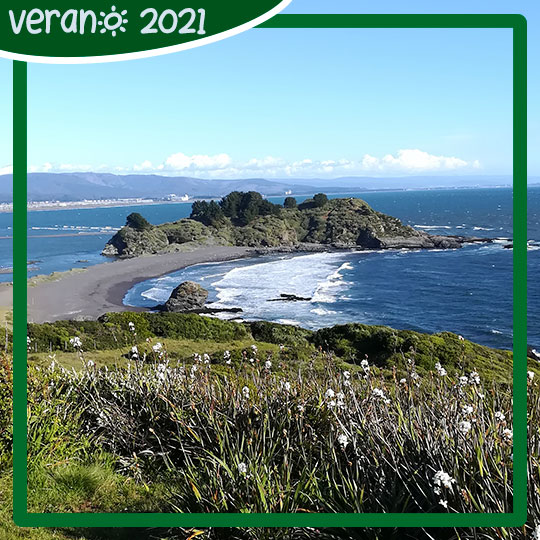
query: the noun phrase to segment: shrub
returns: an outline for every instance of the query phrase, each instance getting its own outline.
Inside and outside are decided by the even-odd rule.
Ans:
[[[221,207],[214,201],[208,202],[203,200],[204,201],[195,201],[192,206],[192,212],[189,218],[200,222],[208,226],[218,226],[224,222],[225,215]]]
[[[254,339],[258,341],[275,344],[280,344],[292,346],[302,346],[309,345],[308,338],[312,336],[313,332],[305,329],[290,325],[285,325],[263,321],[255,321],[246,324],[249,328]]]
[[[283,204],[284,208],[287,208],[291,209],[293,208],[297,208],[297,202],[295,198],[293,197],[286,197]]]
[[[328,202],[328,198],[324,193],[319,193],[314,195],[314,197],[310,199],[307,199],[298,206],[299,210],[304,210],[320,208],[324,207]]]
[[[150,229],[153,227],[140,213],[135,212],[128,215],[126,219],[126,226],[139,231]]]
[[[240,192],[236,191],[229,194],[221,200],[219,204],[225,216],[229,217],[236,225],[244,226],[250,223],[259,216],[272,215],[278,215],[280,211],[280,206],[272,203],[264,199],[261,194],[253,191],[247,192]]]
[[[328,198],[326,194],[323,193],[319,193],[314,195],[313,200],[315,207],[318,208],[324,207],[328,202]]]

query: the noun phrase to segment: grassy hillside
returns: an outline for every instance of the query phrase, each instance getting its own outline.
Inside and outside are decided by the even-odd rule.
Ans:
[[[264,322],[236,323],[183,314],[124,313],[107,315],[97,322],[64,321],[47,325],[29,325],[29,507],[31,511],[103,512],[503,512],[511,510],[513,461],[511,388],[509,381],[511,353],[482,347],[448,333],[429,335],[361,325],[344,325],[316,332]],[[214,529],[200,532],[200,539],[415,538],[530,538],[540,519],[540,446],[539,431],[540,391],[536,366],[531,366],[529,385],[529,523],[524,529],[449,530],[381,529],[317,530]],[[6,504],[0,515],[0,537],[45,540],[52,538],[191,538],[196,530],[19,530],[9,523],[11,449],[10,426],[11,380],[10,357],[4,355],[0,372],[0,501]]]
[[[29,360],[40,364],[48,363],[50,354],[54,353],[59,361],[71,365],[75,360],[69,338],[78,337],[86,355],[99,365],[109,365],[126,362],[133,346],[137,347],[140,355],[152,356],[152,343],[166,342],[170,360],[189,362],[193,354],[203,348],[212,355],[212,364],[223,365],[222,353],[229,349],[234,363],[240,361],[248,343],[256,343],[259,348],[272,353],[284,345],[290,360],[289,367],[298,366],[313,359],[316,367],[321,367],[317,359],[320,352],[331,353],[338,363],[345,365],[354,372],[362,368],[360,364],[366,357],[387,376],[404,373],[407,359],[414,359],[417,372],[423,375],[435,370],[435,364],[440,363],[451,374],[475,371],[489,381],[509,383],[512,377],[512,353],[479,345],[448,332],[430,335],[412,331],[352,323],[314,331],[262,321],[241,323],[220,320],[193,314],[163,313],[136,313],[126,312],[106,314],[97,321],[59,321],[54,323],[28,324],[29,347]],[[530,369],[540,375],[537,363],[531,362]],[[136,330],[130,331],[130,322]]]

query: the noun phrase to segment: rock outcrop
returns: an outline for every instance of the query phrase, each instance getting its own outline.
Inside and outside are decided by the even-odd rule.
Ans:
[[[208,291],[198,284],[191,281],[186,281],[177,286],[172,292],[169,299],[167,301],[161,308],[162,311],[175,312],[190,312],[202,309],[208,297]]]

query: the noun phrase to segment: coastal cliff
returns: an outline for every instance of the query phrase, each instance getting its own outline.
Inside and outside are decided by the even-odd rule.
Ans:
[[[272,204],[254,192],[245,193],[233,192],[217,203],[201,201],[194,202],[191,217],[174,222],[153,226],[138,214],[129,215],[127,224],[110,239],[103,250],[103,255],[126,258],[144,255],[189,250],[197,247],[219,245],[291,250],[316,249],[453,249],[461,247],[463,243],[481,240],[476,238],[432,235],[403,224],[399,219],[374,210],[365,201],[355,198],[345,198],[328,200],[324,194],[318,194],[298,205],[292,197],[287,198],[283,206]]]

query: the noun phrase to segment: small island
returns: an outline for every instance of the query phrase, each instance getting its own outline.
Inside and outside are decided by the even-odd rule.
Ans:
[[[138,213],[128,215],[126,225],[108,241],[102,253],[106,256],[125,258],[190,250],[201,247],[218,246],[233,246],[257,248],[262,252],[281,251],[324,251],[334,249],[372,250],[377,249],[456,249],[469,242],[486,242],[491,240],[473,237],[432,235],[404,224],[398,219],[375,210],[363,200],[355,198],[339,198],[330,200],[322,192],[298,205],[294,197],[287,197],[282,205],[272,203],[256,192],[232,192],[218,201],[194,201],[190,217],[173,222],[154,226]]]

